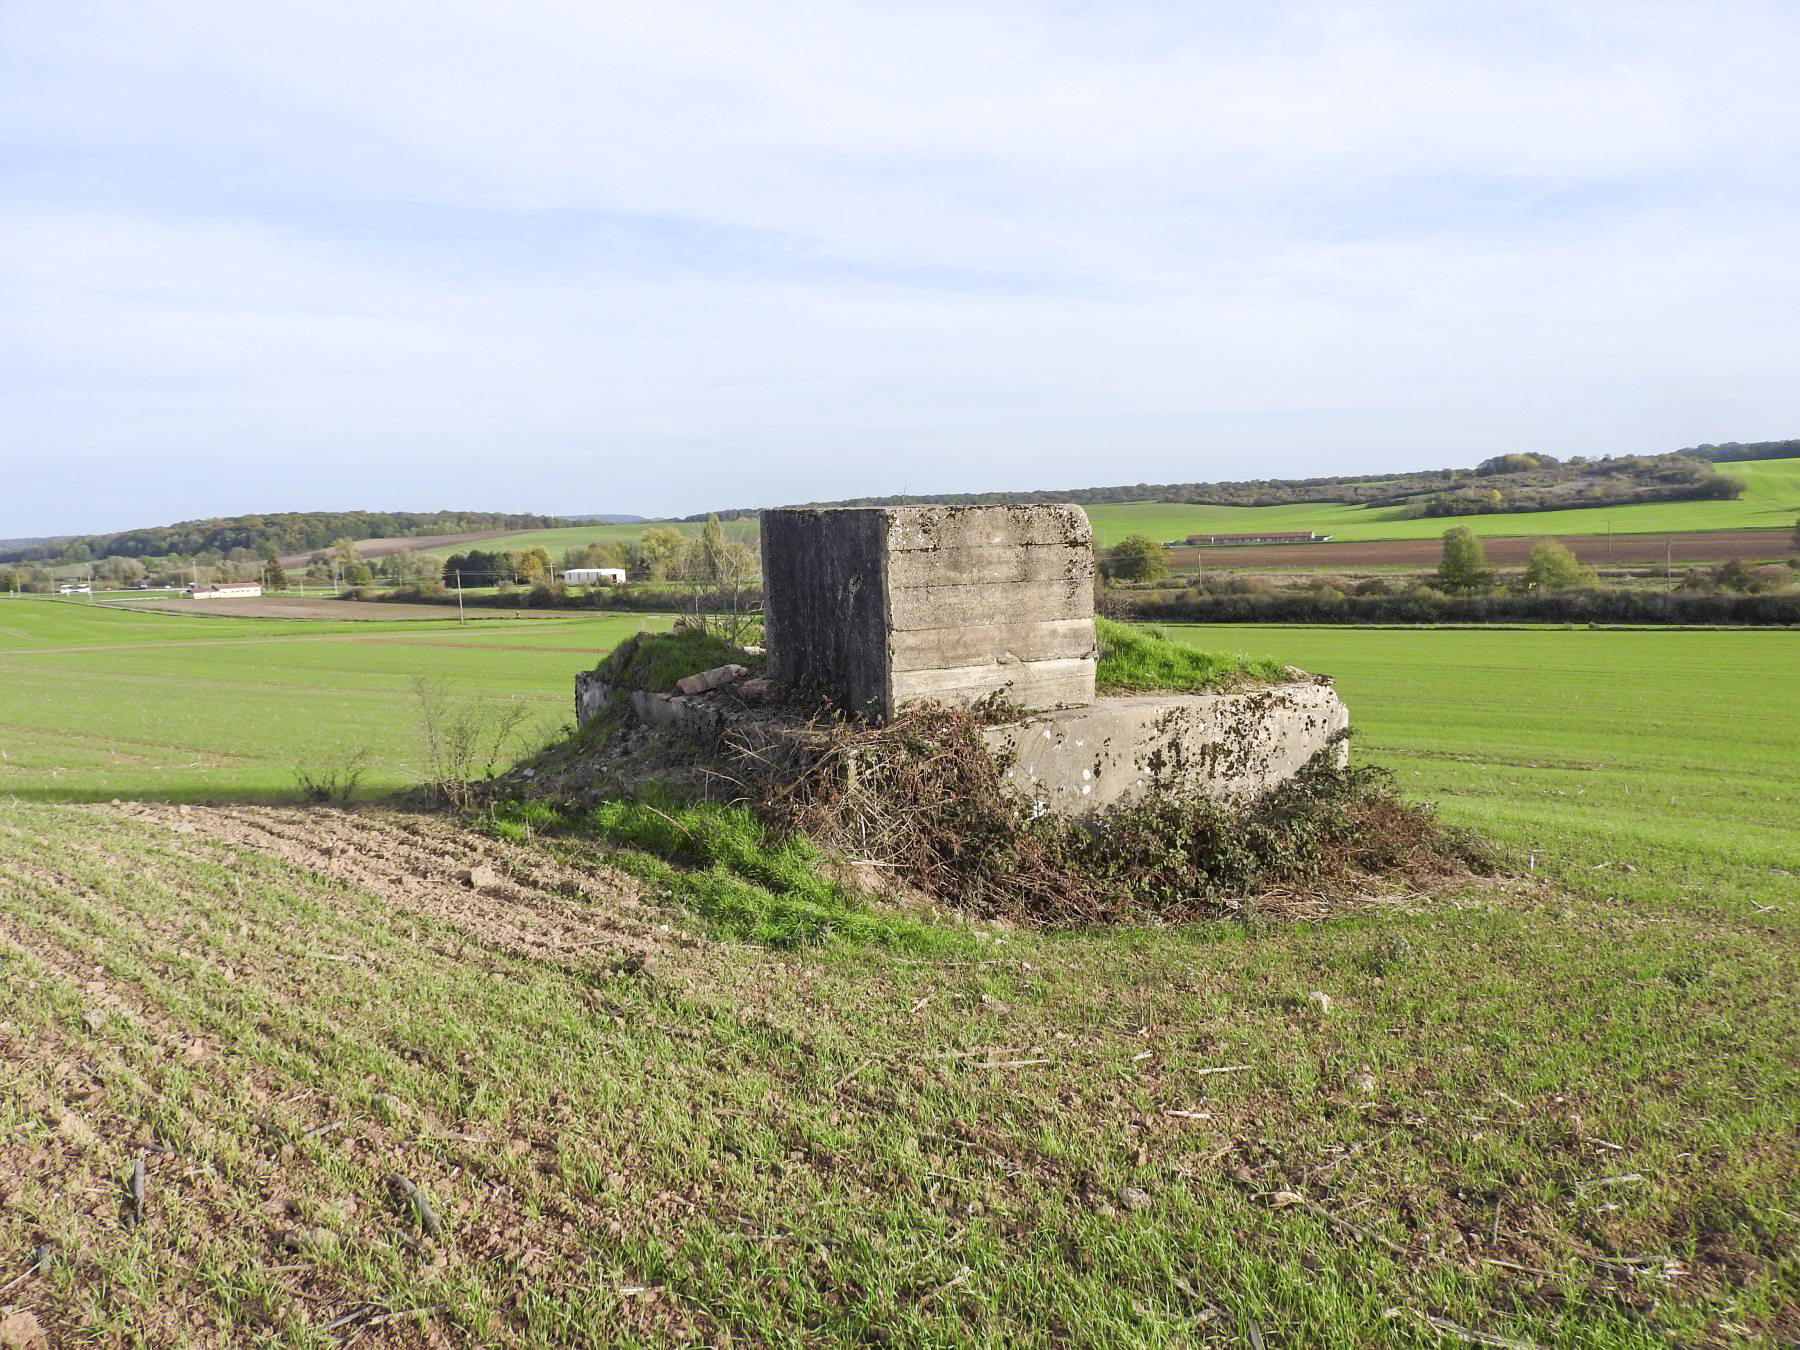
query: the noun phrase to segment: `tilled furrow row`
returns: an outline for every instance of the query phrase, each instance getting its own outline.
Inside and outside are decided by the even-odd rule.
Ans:
[[[329,881],[347,884],[372,896],[384,911],[405,913],[442,922],[502,951],[566,968],[583,969],[633,954],[644,955],[660,936],[647,922],[623,921],[612,906],[584,905],[514,883],[470,884],[481,879],[479,859],[461,870],[418,846],[379,837],[372,841],[368,832],[346,823],[345,813],[278,812],[263,808],[223,808],[207,815],[202,836],[267,855]],[[191,812],[172,822],[195,828]]]

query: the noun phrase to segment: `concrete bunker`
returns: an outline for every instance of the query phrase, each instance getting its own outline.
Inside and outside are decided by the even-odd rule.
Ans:
[[[825,699],[852,716],[885,722],[916,703],[972,706],[995,700],[1019,713],[981,730],[1009,785],[1037,811],[1080,816],[1157,791],[1243,802],[1289,779],[1348,725],[1348,712],[1324,676],[1230,693],[1096,696],[1097,643],[1093,603],[1092,528],[1079,505],[1019,505],[780,509],[761,513],[768,680],[738,683],[728,674],[694,684],[692,693],[632,693],[628,703],[639,720],[708,741],[741,716],[779,717],[765,705],[771,688],[803,700]],[[610,702],[613,693],[589,674],[577,679],[577,715],[584,723]]]

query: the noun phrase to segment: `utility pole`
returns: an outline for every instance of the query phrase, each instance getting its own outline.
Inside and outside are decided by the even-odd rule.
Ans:
[[[455,569],[456,591],[458,606],[458,613],[459,625],[466,624],[463,605],[461,574],[460,569]]]

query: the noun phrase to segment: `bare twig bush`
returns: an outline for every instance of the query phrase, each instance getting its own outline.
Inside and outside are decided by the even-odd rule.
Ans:
[[[726,536],[715,516],[690,542],[679,566],[680,577],[692,587],[682,617],[688,628],[718,637],[737,647],[760,645],[763,634],[760,558],[757,550],[744,540]]]
[[[1474,837],[1442,825],[1429,810],[1398,799],[1380,769],[1338,767],[1335,743],[1294,779],[1244,807],[1189,796],[1157,795],[1084,821],[1031,813],[1003,784],[1004,770],[980,740],[981,713],[926,707],[873,727],[821,713],[798,732],[766,733],[754,722],[731,733],[725,747],[732,785],[776,830],[802,832],[827,850],[857,861],[879,863],[943,903],[1024,922],[1057,924],[1149,919],[1175,921],[1248,914],[1252,897],[1284,894],[1295,911],[1369,889],[1373,880],[1411,884],[1494,868],[1494,859]]]
[[[491,778],[499,765],[519,753],[530,711],[529,705],[515,701],[480,701],[450,697],[439,683],[418,676],[412,683],[419,710],[421,732],[429,773],[428,787],[441,802],[461,810],[472,804],[476,781]]]
[[[303,800],[316,803],[348,802],[355,792],[368,767],[371,751],[365,747],[343,758],[328,762],[304,761],[292,770]]]

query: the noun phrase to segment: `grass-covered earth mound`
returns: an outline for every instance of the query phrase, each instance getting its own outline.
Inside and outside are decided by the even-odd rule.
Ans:
[[[868,942],[929,945],[928,930],[910,921],[882,919],[863,902],[871,876],[945,909],[1036,925],[1129,921],[1170,922],[1279,912],[1314,916],[1369,892],[1419,888],[1493,868],[1485,846],[1398,797],[1381,769],[1339,766],[1334,746],[1293,779],[1245,806],[1163,793],[1078,820],[1033,812],[1005,786],[1005,772],[980,735],[997,710],[924,707],[877,726],[823,712],[746,720],[710,749],[642,728],[619,709],[534,760],[531,778],[511,774],[489,807],[493,827],[515,839],[529,833],[585,840],[616,851],[613,861],[668,888],[730,935],[786,945],[840,935]],[[1103,679],[1115,690],[1216,691],[1287,678],[1280,664],[1194,651],[1148,633],[1101,621]],[[634,637],[600,669],[628,688],[668,689],[679,677],[744,657],[714,637],[691,633]]]
[[[1157,627],[1136,627],[1097,617],[1098,658],[1096,672],[1096,692],[1101,695],[1157,693],[1205,693],[1226,692],[1251,685],[1278,682],[1289,678],[1288,669],[1274,659],[1204,650],[1172,642]]]
[[[754,671],[761,667],[762,658],[702,629],[685,629],[676,633],[639,633],[616,648],[596,668],[595,673],[617,691],[671,692],[682,678],[727,664],[741,664]]]

